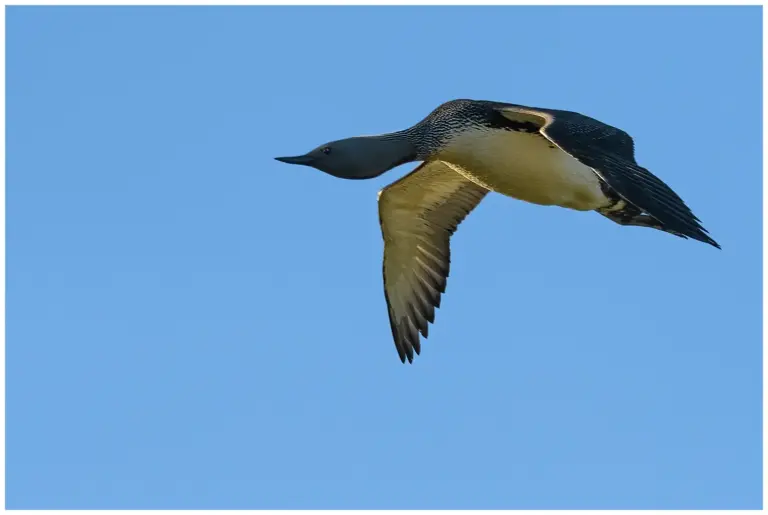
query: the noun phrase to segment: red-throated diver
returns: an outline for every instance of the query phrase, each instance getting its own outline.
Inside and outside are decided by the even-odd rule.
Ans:
[[[649,227],[719,247],[680,197],[667,185],[635,161],[633,139],[623,131],[586,116],[574,112],[487,101],[455,100],[443,104],[410,129],[388,134],[350,138],[327,143],[302,156],[277,158],[284,163],[308,165],[340,178],[355,179],[373,178],[405,162],[424,161],[414,171],[379,192],[379,213],[384,242],[384,287],[394,341],[401,360],[412,362],[415,353],[420,354],[420,333],[426,338],[445,287],[450,265],[450,238],[462,220],[473,210],[490,190],[539,205],[554,205],[581,211],[593,210],[621,225]]]

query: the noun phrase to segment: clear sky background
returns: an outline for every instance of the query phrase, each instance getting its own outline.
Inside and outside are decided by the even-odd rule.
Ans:
[[[761,8],[252,8],[9,8],[7,16],[7,508],[759,508],[761,504]],[[575,110],[625,129],[635,137],[638,160],[673,187],[703,221],[724,250],[647,229],[618,227],[599,215],[531,205],[493,194],[461,226],[453,241],[453,267],[443,305],[414,365],[401,365],[393,344],[382,289],[376,192],[414,167],[408,164],[371,181],[346,181],[272,159],[303,152],[331,139],[403,129],[452,98],[486,99]]]

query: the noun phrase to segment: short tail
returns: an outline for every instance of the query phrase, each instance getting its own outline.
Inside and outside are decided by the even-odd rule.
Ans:
[[[631,204],[619,211],[597,210],[597,212],[618,224],[626,226],[636,226],[653,228],[685,239],[689,238],[706,243],[715,247],[721,249],[720,245],[703,230],[693,232],[683,233],[672,230],[668,228],[661,222],[655,218],[647,214],[643,213],[638,209],[633,212]]]

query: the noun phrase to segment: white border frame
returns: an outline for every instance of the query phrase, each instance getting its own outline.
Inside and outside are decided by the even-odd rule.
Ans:
[[[661,0],[620,1],[594,0],[583,2],[572,0],[546,1],[498,0],[484,0],[476,3],[454,0],[421,0],[417,1],[395,0],[378,0],[336,1],[307,0],[297,1],[283,0],[261,1],[230,0],[219,5],[199,0],[131,1],[81,1],[72,3],[49,1],[27,1],[3,2],[3,8],[0,12],[0,25],[3,36],[0,45],[0,86],[2,125],[0,132],[0,155],[5,157],[5,7],[21,5],[40,6],[107,5],[175,5],[180,6],[223,5],[396,5],[586,5],[600,6],[621,5],[627,6],[646,5],[694,6],[705,5],[742,5],[763,6],[763,33],[766,29],[767,17],[764,0],[749,0],[737,2],[719,2],[711,0],[679,0],[674,2]],[[5,510],[5,315],[5,281],[6,277],[5,242],[5,158],[1,165],[2,173],[0,184],[0,261],[3,271],[0,284],[3,294],[0,298],[0,341],[3,349],[0,355],[0,366],[2,377],[0,384],[0,453],[4,464],[0,471],[0,509]],[[768,195],[768,183],[763,177],[763,320],[768,312],[766,290],[768,269],[765,259],[768,248],[768,229],[765,199]],[[768,454],[765,443],[766,414],[765,405],[768,389],[763,378],[763,510],[751,510],[742,512],[763,512],[768,501],[765,465]],[[598,510],[500,510],[493,513],[518,513],[539,515],[561,513],[594,513]],[[766,107],[766,70],[763,66],[763,172],[768,162],[765,150],[768,146],[768,138],[765,131]],[[174,513],[193,513],[193,510],[121,510],[121,513],[155,513],[164,515]],[[396,513],[417,513],[421,514],[446,513],[447,510],[418,511],[414,510],[382,510],[376,512],[382,515]],[[283,515],[312,512],[308,510],[261,510],[261,512]],[[661,510],[601,510],[600,513],[630,513]],[[107,510],[67,510],[74,513],[93,513]],[[694,510],[663,510],[678,514],[694,513]],[[24,510],[27,514],[49,513],[43,510]],[[768,329],[763,322],[763,343],[768,335]],[[763,371],[765,371],[768,358],[763,350]],[[733,513],[726,510],[708,510],[708,513]],[[336,513],[338,510],[315,510],[324,513]],[[763,57],[767,48],[765,37],[763,37]],[[260,510],[236,510],[251,512]],[[353,512],[364,510],[346,510]]]

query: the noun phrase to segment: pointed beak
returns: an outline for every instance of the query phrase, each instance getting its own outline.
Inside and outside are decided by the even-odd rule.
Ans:
[[[301,156],[285,157],[280,157],[274,158],[281,162],[289,164],[304,165],[310,165],[313,161],[313,157],[306,155]]]

